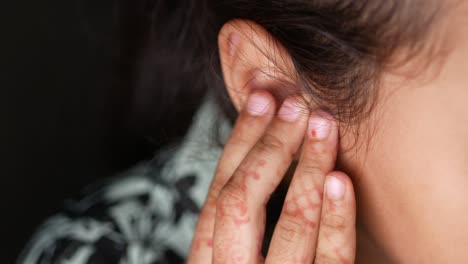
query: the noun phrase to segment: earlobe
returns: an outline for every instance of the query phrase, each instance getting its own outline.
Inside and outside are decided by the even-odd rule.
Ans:
[[[233,103],[238,110],[243,107],[250,92],[255,89],[269,89],[279,101],[288,95],[293,94],[298,94],[298,89],[295,82],[291,76],[295,76],[295,71],[289,55],[281,45],[261,26],[253,22],[245,20],[234,20],[225,24],[219,33],[218,40],[222,71],[226,87]]]

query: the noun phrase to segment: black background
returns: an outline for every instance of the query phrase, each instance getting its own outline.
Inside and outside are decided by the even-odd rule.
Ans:
[[[119,100],[115,100],[115,94],[110,81],[112,64],[110,59],[112,42],[112,1],[25,1],[17,0],[1,6],[2,17],[0,50],[1,54],[0,88],[0,133],[1,217],[2,263],[12,263],[36,227],[48,216],[59,210],[65,199],[78,193],[85,185],[101,178],[106,177],[131,165],[142,157],[140,140],[124,129],[115,124],[119,117]]]

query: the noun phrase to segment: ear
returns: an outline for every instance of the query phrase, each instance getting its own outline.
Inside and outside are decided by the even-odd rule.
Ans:
[[[296,74],[290,56],[280,44],[261,26],[253,22],[245,20],[234,20],[225,24],[222,28],[218,37],[218,41],[222,70],[225,83],[230,97],[238,111],[243,107],[250,92],[255,89],[268,89],[275,97],[279,103],[289,95],[296,95],[300,92],[296,84]]]

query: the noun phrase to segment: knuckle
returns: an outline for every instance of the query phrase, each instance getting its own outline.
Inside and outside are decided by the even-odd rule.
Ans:
[[[300,173],[306,177],[312,177],[326,174],[325,171],[324,167],[320,162],[313,158],[303,158],[302,163],[301,161]]]
[[[279,233],[279,238],[284,241],[292,243],[298,240],[299,237],[303,234],[304,234],[304,230],[305,226],[303,222],[298,219],[296,219],[287,215],[283,215],[280,219],[280,221],[278,221],[277,226]]]
[[[331,256],[327,254],[319,253],[318,252],[315,258],[314,264],[338,264],[342,262],[335,257]]]
[[[280,151],[284,149],[285,145],[283,140],[276,135],[267,132],[260,140],[258,146],[258,147],[264,151],[268,152],[275,151]]]
[[[307,155],[304,155],[309,159],[317,163],[318,162],[323,163],[328,160],[332,157],[332,152],[327,152],[323,151],[319,152],[315,151],[310,151],[310,149],[307,149]]]
[[[221,191],[219,196],[217,200],[217,208],[224,210],[229,210],[240,207],[245,208],[247,208],[247,200],[245,191],[230,182],[228,182]]]
[[[235,133],[232,133],[230,137],[230,142],[237,145],[250,145],[253,140],[252,141],[252,137],[250,134],[237,131],[239,132]]]
[[[305,144],[308,146],[304,148],[304,151],[308,154],[303,157],[309,159],[310,162],[313,162],[322,164],[326,164],[330,163],[333,159],[334,155],[334,153],[333,149],[328,146],[323,142],[316,142],[309,144]]]
[[[331,150],[327,143],[325,142],[310,142],[309,144],[305,144],[305,147],[309,153],[314,153],[314,155],[328,155],[331,151],[329,150]]]
[[[333,214],[325,214],[321,220],[321,225],[326,228],[329,229],[334,230],[338,232],[342,232],[346,229],[347,223],[347,221],[345,217],[339,215]]]

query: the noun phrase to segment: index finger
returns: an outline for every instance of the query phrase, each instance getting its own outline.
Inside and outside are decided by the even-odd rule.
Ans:
[[[216,212],[216,202],[221,190],[228,181],[243,159],[263,134],[266,128],[275,114],[275,102],[273,96],[264,90],[259,90],[253,92],[249,97],[245,108],[241,111],[221,156],[204,205],[201,211],[194,235],[187,263],[209,263],[212,257],[212,241]]]

